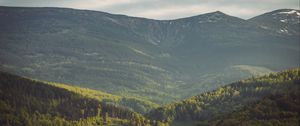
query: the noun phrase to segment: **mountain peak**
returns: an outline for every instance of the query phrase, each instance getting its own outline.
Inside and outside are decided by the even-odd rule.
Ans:
[[[232,16],[230,16],[220,11],[216,11],[214,12],[208,13],[196,16],[198,18],[199,22],[200,23],[204,23],[206,22],[213,23],[221,21],[225,21],[232,20]]]
[[[222,21],[226,21],[234,19],[232,18],[239,19],[235,17],[233,17],[224,13],[220,11],[216,11],[212,12],[201,14],[195,16],[189,17],[178,19],[175,20],[188,20],[193,21],[199,23],[214,23]]]
[[[262,18],[267,19],[265,18],[269,18],[271,20],[279,21],[283,22],[283,20],[293,20],[297,22],[300,17],[300,10],[292,9],[280,9],[278,10],[277,10],[263,14],[255,17],[249,20],[263,19]]]
[[[216,12],[212,12],[212,14],[221,14],[226,15],[226,14],[220,11],[214,11]]]
[[[208,13],[206,13],[202,15],[215,16],[228,16],[228,15],[220,11],[216,11]],[[201,16],[200,14],[199,16]]]
[[[300,10],[292,9],[281,9],[277,10],[260,15],[250,19],[250,21],[255,22],[261,25],[263,27],[261,28],[272,30],[278,33],[282,34],[291,35],[295,35],[299,36],[299,28],[298,28],[300,21]]]

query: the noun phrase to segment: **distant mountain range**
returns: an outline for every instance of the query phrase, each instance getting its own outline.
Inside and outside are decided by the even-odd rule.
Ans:
[[[82,87],[86,87],[118,95],[134,97],[141,99],[146,99],[159,104],[169,103],[176,100],[185,98],[214,89],[222,85],[252,76],[259,75],[281,70],[300,66],[299,28],[300,10],[284,9],[271,12],[246,20],[231,16],[218,11],[191,17],[173,20],[156,20],[118,15],[95,11],[69,9],[63,8],[35,8],[13,7],[0,7],[0,70],[41,80],[75,84]]]

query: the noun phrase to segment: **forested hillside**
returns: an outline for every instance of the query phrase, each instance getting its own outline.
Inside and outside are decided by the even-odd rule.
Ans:
[[[110,99],[112,100],[120,98],[108,94],[94,93],[89,96],[92,90],[82,89],[75,87],[64,86],[60,84],[55,86],[40,82],[1,72],[0,73],[0,125],[3,126],[73,126],[77,125],[79,126],[86,125],[84,126],[92,125],[90,126],[101,125],[124,125],[128,126],[161,125],[161,122],[146,120],[142,115],[120,106],[104,102],[105,99]]]
[[[246,125],[275,125],[279,124],[284,125],[299,125],[299,113],[300,76],[300,68],[288,70],[278,73],[274,73],[259,77],[253,77],[249,79],[239,81],[226,86],[221,87],[213,91],[201,94],[182,101],[167,105],[151,111],[147,116],[150,118],[158,120],[164,120],[169,122],[174,121],[174,125],[181,122],[196,122],[193,124],[204,125],[237,125],[241,124]]]
[[[263,126],[272,126],[276,125],[283,126],[299,126],[300,122],[299,120],[300,118],[300,114],[299,116],[300,110],[300,97],[299,92],[300,91],[296,92],[291,91],[291,93],[287,92],[288,93],[278,94],[272,95],[262,99],[257,102],[247,105],[242,109],[234,112],[230,114],[224,116],[218,119],[213,119],[208,122],[212,124],[210,125],[223,126],[243,125],[246,126],[256,125]],[[201,126],[201,124],[197,125]]]
[[[137,105],[145,106],[146,105],[154,105],[148,102],[136,99],[117,96],[89,89],[48,82],[43,82],[29,79],[9,74],[4,72],[0,72],[0,125],[9,126],[11,125],[16,126],[49,126],[53,125],[57,126],[90,125],[113,125],[136,126],[147,126],[188,125],[199,126],[214,125],[218,126],[229,125],[284,125],[297,126],[299,123],[299,107],[300,101],[299,96],[300,92],[300,69],[298,68],[259,77],[254,77],[234,83],[200,95],[192,97],[188,99],[160,107],[151,111],[144,116],[127,108]]]
[[[135,97],[127,97],[115,95],[110,94],[99,91],[94,90],[87,88],[83,88],[75,86],[70,86],[70,85],[51,82],[42,81],[45,83],[52,85],[56,87],[62,88],[75,93],[79,94],[88,98],[92,98],[107,104],[111,104],[128,108],[132,110],[143,114],[159,106],[159,105],[146,100],[134,98]]]

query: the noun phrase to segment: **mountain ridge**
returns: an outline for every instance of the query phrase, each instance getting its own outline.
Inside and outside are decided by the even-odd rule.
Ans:
[[[239,16],[234,16],[229,14],[229,15],[219,10],[208,12],[203,13],[194,15],[193,16],[183,17],[172,19],[164,19],[164,20],[148,18],[144,17],[131,16],[124,14],[120,14],[107,12],[98,10],[86,9],[71,8],[67,7],[32,7],[16,6],[0,6],[2,8],[19,8],[27,9],[31,8],[44,9],[51,9],[49,10],[55,9],[59,9],[63,10],[67,9],[71,10],[84,11],[95,12],[105,14],[119,16],[131,18],[136,18],[149,20],[162,21],[170,21],[179,20],[187,18],[195,17],[208,14],[212,14],[216,13],[230,16],[242,19],[242,18],[238,17]],[[277,9],[274,11],[291,10],[295,10],[300,11],[296,9],[281,8],[283,9]],[[271,12],[267,12],[257,15],[258,16],[264,14],[269,13]],[[257,17],[255,16],[248,19],[243,19],[244,20],[248,20],[252,18]]]

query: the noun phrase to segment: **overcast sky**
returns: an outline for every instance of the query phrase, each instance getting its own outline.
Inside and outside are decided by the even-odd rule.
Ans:
[[[260,14],[277,9],[290,8],[295,9],[299,9],[299,0],[0,0],[0,6],[15,6],[38,7],[62,7],[82,9],[95,10],[118,14],[123,14],[133,16],[143,17],[155,19],[173,19],[192,16],[215,11],[219,10],[230,15],[235,16],[242,18],[247,19]]]

